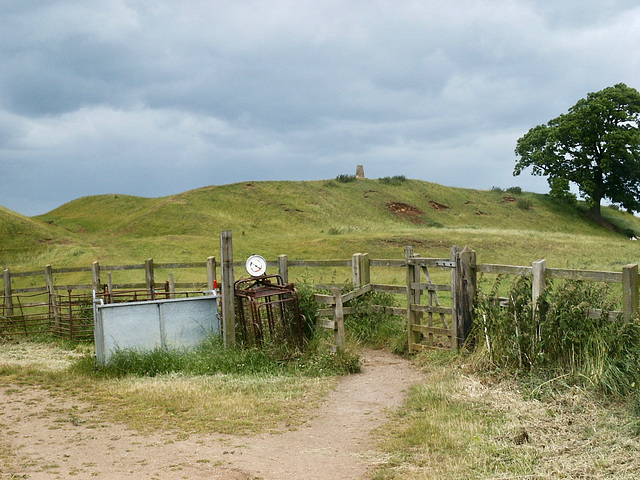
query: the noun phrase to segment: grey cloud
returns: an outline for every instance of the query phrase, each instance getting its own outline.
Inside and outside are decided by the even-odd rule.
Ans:
[[[530,185],[538,191],[547,191],[543,179],[524,176],[512,179],[515,140],[529,128],[562,113],[587,93],[621,81],[633,86],[640,76],[640,63],[617,44],[636,45],[640,39],[640,9],[633,1],[465,0],[459,2],[267,1],[206,2],[188,1],[124,2],[42,0],[37,2],[4,2],[0,15],[0,168],[6,188],[0,190],[0,204],[24,213],[40,213],[48,198],[49,209],[78,196],[106,192],[158,196],[201,186],[253,179],[313,179],[349,173],[348,164],[364,163],[369,175],[404,175],[451,185],[489,189],[494,183]],[[77,176],[57,178],[70,164],[77,168]],[[46,185],[52,177],[63,187],[64,195]],[[101,170],[99,185],[85,180]],[[153,172],[153,182],[143,182],[143,172]]]

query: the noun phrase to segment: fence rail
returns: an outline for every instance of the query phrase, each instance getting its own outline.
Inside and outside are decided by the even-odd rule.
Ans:
[[[393,314],[405,316],[413,338],[409,344],[419,346],[417,339],[420,335],[443,335],[447,329],[430,324],[421,324],[420,319],[425,316],[452,316],[451,329],[447,334],[451,339],[452,346],[463,337],[470,327],[477,273],[532,277],[532,298],[535,302],[551,278],[622,284],[621,312],[603,312],[613,319],[621,314],[625,322],[638,313],[639,293],[638,265],[627,265],[619,272],[547,268],[544,259],[526,266],[475,263],[475,252],[466,248],[460,252],[455,246],[450,258],[429,258],[413,255],[412,247],[407,247],[404,259],[371,259],[367,253],[356,253],[349,259],[307,260],[291,260],[285,254],[267,262],[289,284],[289,268],[351,268],[353,291],[338,298],[335,290],[329,295],[316,295],[316,300],[326,305],[320,312],[332,319],[321,322],[338,330],[339,319],[350,312],[349,306],[344,304],[369,291],[407,296],[404,307],[375,307]],[[0,336],[13,333],[36,331],[47,331],[62,335],[80,335],[81,318],[88,315],[67,306],[69,296],[86,294],[92,290],[107,292],[138,290],[146,292],[151,300],[158,295],[172,296],[182,291],[212,290],[217,283],[218,273],[221,273],[223,324],[223,337],[227,343],[235,341],[235,312],[233,302],[233,269],[245,266],[243,261],[234,261],[230,232],[221,234],[221,260],[219,265],[214,256],[209,257],[203,262],[180,262],[154,263],[153,259],[130,265],[102,265],[94,261],[91,266],[67,268],[53,268],[50,264],[40,271],[16,272],[4,269],[0,299]],[[406,271],[407,282],[401,286],[371,282],[371,269],[392,268]],[[173,273],[169,273],[169,281],[156,284],[155,277],[158,270],[169,271],[183,269],[201,269],[203,282],[175,282]],[[420,272],[427,273],[429,268],[452,269],[451,281],[446,284],[437,284],[428,277],[426,281],[420,279]],[[132,270],[144,271],[144,282],[117,282],[114,278],[120,272]],[[55,276],[78,274],[90,274],[90,281],[71,284],[55,283]],[[42,285],[23,286],[22,278],[42,277]],[[436,299],[439,292],[451,297],[451,305],[440,305]],[[62,318],[70,318],[72,324],[60,325]],[[19,279],[20,288],[14,288],[12,279]],[[587,315],[603,315],[600,311],[590,310]],[[335,285],[323,285],[329,289],[340,288]],[[428,305],[422,304],[426,297]]]

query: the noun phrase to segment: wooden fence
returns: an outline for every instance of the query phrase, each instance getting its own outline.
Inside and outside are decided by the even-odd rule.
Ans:
[[[409,350],[414,351],[425,348],[457,349],[465,340],[471,327],[478,274],[532,276],[532,298],[534,303],[550,279],[567,279],[622,284],[621,311],[607,312],[611,319],[621,316],[626,322],[638,313],[639,293],[638,265],[623,266],[622,272],[613,272],[547,268],[545,260],[534,261],[531,266],[477,264],[476,253],[468,248],[452,247],[450,258],[431,258],[418,256],[409,245],[400,259],[371,259],[367,253],[356,253],[350,259],[332,260],[290,260],[286,254],[266,263],[289,283],[289,268],[351,268],[353,288],[352,292],[342,293],[343,285],[317,285],[330,291],[330,295],[315,295],[316,300],[324,306],[320,311],[320,325],[333,330],[336,349],[344,346],[344,316],[350,313],[349,301],[368,292],[383,292],[407,297],[403,307],[385,307],[388,313],[406,318]],[[205,262],[187,263],[155,263],[151,258],[140,264],[105,266],[95,262],[89,267],[55,269],[49,264],[41,271],[15,273],[6,268],[2,277],[4,294],[0,298],[0,336],[4,334],[52,331],[62,336],[68,331],[74,332],[73,309],[69,308],[69,315],[64,314],[64,297],[72,297],[72,292],[93,290],[107,292],[130,289],[146,293],[148,299],[158,295],[171,296],[182,290],[213,290],[217,285],[218,268],[221,272],[223,334],[224,344],[234,344],[235,338],[234,269],[244,266],[244,261],[234,261],[231,231],[221,233],[221,264],[211,255]],[[203,282],[175,282],[173,273],[169,273],[167,281],[157,284],[155,278],[157,269],[198,269],[202,271]],[[382,267],[404,270],[405,285],[392,285],[372,282],[371,271]],[[122,283],[113,278],[119,271],[144,270],[144,282]],[[92,278],[90,283],[78,284],[55,283],[56,277],[72,273],[84,273]],[[42,276],[41,285],[13,289],[13,280]],[[449,273],[449,281],[438,284],[433,282],[433,270]],[[599,317],[603,312],[591,310],[586,314]],[[75,313],[76,320],[84,316]],[[65,326],[68,319],[72,325]]]
[[[476,273],[518,276],[532,276],[532,300],[534,305],[550,279],[573,280],[614,284],[621,284],[622,288],[621,303],[621,311],[606,312],[610,320],[614,320],[621,316],[624,321],[628,321],[638,313],[639,301],[639,285],[638,264],[631,264],[624,266],[620,272],[547,268],[545,259],[533,262],[531,266],[518,266],[487,264],[477,264]],[[585,313],[591,317],[599,318],[603,312],[595,309],[590,309]]]

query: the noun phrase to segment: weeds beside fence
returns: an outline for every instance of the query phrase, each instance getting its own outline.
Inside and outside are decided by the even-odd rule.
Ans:
[[[479,292],[476,308],[476,319],[472,335],[474,361],[484,370],[496,369],[519,374],[546,377],[551,381],[576,384],[610,395],[623,396],[637,389],[640,384],[640,371],[637,366],[640,359],[640,324],[636,317],[625,320],[617,310],[619,300],[609,284],[572,280],[551,281],[536,300],[531,297],[532,277],[519,276],[509,283],[506,297],[498,298],[498,292],[504,288],[505,277],[498,277],[492,286]]]

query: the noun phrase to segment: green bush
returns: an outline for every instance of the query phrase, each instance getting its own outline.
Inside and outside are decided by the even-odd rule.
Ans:
[[[608,320],[606,312],[615,311],[616,307],[608,285],[577,281],[564,281],[551,284],[539,297],[538,308],[534,313],[531,297],[531,282],[529,278],[519,277],[509,286],[504,306],[500,306],[497,297],[502,288],[502,278],[498,278],[488,293],[479,292],[471,343],[476,347],[476,357],[482,366],[544,378],[561,378],[566,382],[573,382],[606,394],[615,395],[627,395],[640,385],[640,372],[637,366],[640,359],[640,324],[638,320],[625,323]],[[597,319],[588,318],[587,309],[600,309],[605,313]]]
[[[304,334],[307,341],[310,341],[313,337],[318,316],[319,304],[315,301],[314,296],[317,292],[316,288],[309,283],[305,281],[296,284],[296,288],[298,293],[300,311],[304,318]]]
[[[379,182],[388,185],[398,186],[406,182],[407,178],[403,175],[399,175],[401,176],[385,177],[378,179]]]
[[[510,187],[506,189],[506,192],[509,193],[516,195],[520,195],[522,192],[522,191],[521,187],[517,186],[513,186],[515,187]]]
[[[533,203],[531,199],[527,198],[518,198],[516,204],[519,209],[524,210],[528,210],[532,207]]]
[[[561,202],[571,206],[576,207],[578,204],[576,195],[570,192],[570,183],[568,179],[562,177],[558,178],[549,178],[548,181],[550,188],[550,197],[555,199]]]
[[[354,182],[356,181],[356,177],[355,175],[341,174],[336,177],[336,181],[342,183],[349,183]]]

